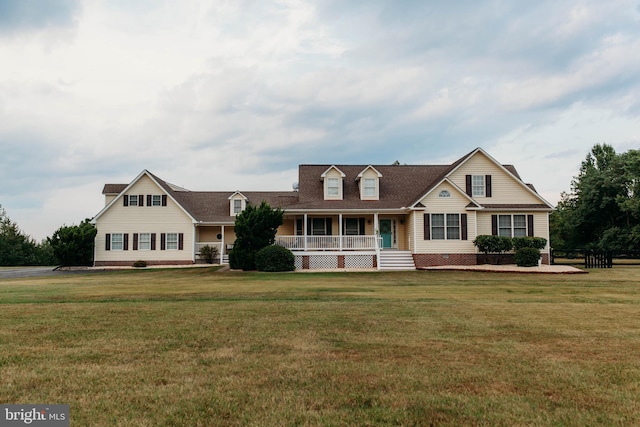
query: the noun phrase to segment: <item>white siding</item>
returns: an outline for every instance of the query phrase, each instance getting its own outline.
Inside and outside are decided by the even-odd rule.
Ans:
[[[475,239],[476,221],[475,211],[466,211],[466,207],[469,203],[469,200],[451,185],[445,182],[436,188],[420,202],[427,207],[425,212],[414,212],[415,217],[416,237],[416,248],[415,253],[475,253],[476,251],[472,241]],[[430,214],[432,213],[443,214],[452,213],[467,214],[467,240],[424,240],[424,214]],[[450,197],[439,197],[440,191],[449,191]],[[410,222],[413,227],[413,218]]]
[[[466,187],[465,175],[491,175],[492,179],[492,197],[487,197],[479,196],[475,197],[480,203],[493,204],[539,204],[544,202],[534,195],[517,180],[507,173],[482,153],[479,152],[469,159],[448,178],[464,191]]]
[[[144,206],[123,206],[122,198],[118,199],[113,205],[99,217],[96,223],[98,233],[95,240],[96,248],[95,262],[114,261],[134,261],[138,260],[153,261],[184,261],[193,260],[194,236],[194,226],[188,215],[168,197],[167,207],[159,206],[147,206],[146,195],[161,195],[166,193],[147,176],[143,175],[125,195],[145,195]],[[160,250],[160,233],[184,233],[184,250]],[[107,233],[129,233],[129,247],[128,251],[120,250],[105,250],[105,238]],[[156,250],[133,250],[133,233],[156,233]]]

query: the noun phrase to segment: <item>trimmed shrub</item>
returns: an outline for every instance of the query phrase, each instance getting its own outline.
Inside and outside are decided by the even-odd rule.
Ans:
[[[513,240],[513,246],[516,251],[522,248],[534,248],[540,250],[544,249],[547,243],[546,239],[539,237],[515,237],[511,240]]]
[[[532,247],[523,247],[516,250],[515,253],[514,258],[517,265],[523,267],[529,267],[538,266],[538,262],[540,257],[540,250],[536,248]]]
[[[489,254],[493,254],[493,264],[499,264],[501,256],[498,255],[511,250],[513,246],[512,238],[508,237],[493,235],[478,235],[473,242],[480,252],[483,252],[487,261],[489,260]]]
[[[133,262],[133,267],[141,268],[143,267],[147,267],[147,265],[146,261],[140,260]]]
[[[272,245],[263,248],[256,253],[255,260],[256,267],[258,271],[272,272],[291,271],[295,270],[295,255],[288,249],[278,245]]]

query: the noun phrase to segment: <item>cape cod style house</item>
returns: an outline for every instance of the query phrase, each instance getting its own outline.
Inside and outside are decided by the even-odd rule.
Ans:
[[[200,248],[206,245],[217,247],[220,262],[225,263],[235,240],[234,219],[248,204],[259,204],[263,201],[284,210],[284,223],[278,230],[275,242],[294,251],[297,269],[334,268],[416,268],[441,265],[475,265],[479,260],[473,241],[477,235],[536,236],[549,239],[549,214],[554,207],[539,195],[532,185],[524,183],[513,166],[501,164],[482,149],[478,148],[450,165],[300,165],[298,190],[281,192],[230,191],[226,192],[192,191],[170,184],[144,169],[130,184],[108,184],[104,185],[105,207],[92,219],[98,230],[95,247],[95,266],[130,265],[140,259],[149,264],[190,264],[198,262]],[[549,245],[542,252],[542,263],[549,263]]]

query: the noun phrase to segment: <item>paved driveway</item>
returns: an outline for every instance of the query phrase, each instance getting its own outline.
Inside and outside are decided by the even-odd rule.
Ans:
[[[83,274],[91,272],[89,269],[61,269],[53,271],[54,267],[48,266],[46,267],[16,267],[0,268],[0,279],[17,278],[24,278],[35,277],[50,276],[74,274]]]

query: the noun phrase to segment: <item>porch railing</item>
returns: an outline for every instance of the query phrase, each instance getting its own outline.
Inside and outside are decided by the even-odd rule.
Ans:
[[[217,249],[217,253],[218,257],[221,254],[222,250],[222,243],[220,242],[196,242],[195,244],[195,248],[196,254],[200,254],[200,252],[201,248],[205,246],[209,246]]]
[[[306,250],[374,250],[381,247],[381,237],[374,235],[353,235],[349,236],[276,236],[275,244],[285,247],[293,251]]]

